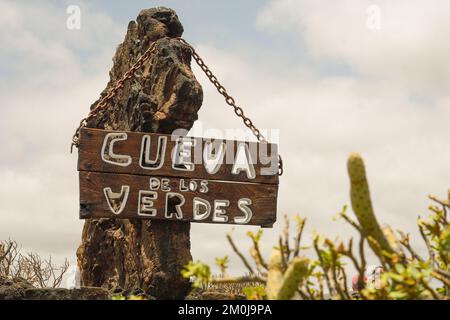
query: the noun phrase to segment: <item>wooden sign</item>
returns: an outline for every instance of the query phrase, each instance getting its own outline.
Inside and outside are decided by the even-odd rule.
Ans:
[[[80,219],[92,218],[163,219],[184,221],[230,224],[260,225],[264,227],[271,227],[276,220],[278,181],[278,150],[275,144],[258,143],[216,139],[205,139],[182,136],[135,132],[111,131],[83,128],[80,133],[79,156],[78,165],[80,184]]]

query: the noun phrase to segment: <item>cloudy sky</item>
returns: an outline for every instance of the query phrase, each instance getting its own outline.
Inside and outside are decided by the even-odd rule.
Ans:
[[[278,208],[280,221],[283,214],[300,214],[309,218],[305,241],[309,241],[313,231],[347,239],[353,231],[342,222],[333,222],[332,218],[349,200],[349,186],[346,170],[346,156],[353,151],[361,152],[366,161],[375,210],[381,222],[411,232],[418,248],[422,250],[414,220],[427,211],[429,193],[444,197],[450,185],[450,42],[450,3],[445,0],[362,0],[320,1],[316,0],[222,1],[105,1],[18,1],[0,0],[0,131],[1,135],[0,170],[0,239],[14,238],[27,249],[60,259],[66,257],[74,264],[83,222],[78,220],[78,181],[76,168],[77,156],[69,153],[70,138],[79,120],[106,85],[112,57],[116,47],[123,39],[128,21],[133,20],[141,9],[162,5],[175,9],[185,28],[184,37],[192,43],[231,93],[261,129],[279,129],[280,150],[285,162],[285,174],[281,179]],[[205,98],[194,133],[208,135],[208,129],[242,128],[241,123],[197,68],[193,68],[204,89]],[[244,271],[223,237],[232,227],[200,224],[192,226],[192,251],[194,258],[212,263],[215,256],[231,255],[233,273]],[[81,9],[81,30],[69,30],[66,26],[68,5],[78,5]],[[274,229],[265,229],[264,251],[269,252],[282,226],[279,222]],[[244,233],[255,228],[238,226],[233,231],[238,243],[246,249],[249,244]],[[379,13],[380,20],[373,19]]]

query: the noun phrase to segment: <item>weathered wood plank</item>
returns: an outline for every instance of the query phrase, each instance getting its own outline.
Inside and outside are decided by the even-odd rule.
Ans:
[[[134,132],[115,132],[120,134],[114,137],[114,131],[82,128],[80,138],[78,170],[83,171],[127,174],[152,176],[156,174],[160,176],[214,180],[247,182],[271,184],[278,184],[278,150],[276,144],[262,144],[251,142],[195,138],[185,137],[200,147],[195,154],[194,147],[189,148],[185,146],[187,151],[192,153],[191,160],[195,164],[192,171],[176,169],[172,166],[174,162],[173,155],[178,142],[170,135]],[[207,153],[211,154],[211,150],[218,150],[221,142],[224,143],[224,162],[212,174],[210,168],[214,169],[214,160],[211,167],[206,168],[204,158],[205,149],[212,141],[214,148],[209,147]],[[233,168],[236,162],[236,158],[243,160],[242,155],[247,155],[246,148],[247,148],[253,163],[251,167],[254,172],[254,177],[248,171],[233,172]],[[111,143],[114,139],[113,148],[109,148]],[[118,155],[111,158],[109,154]],[[166,144],[165,153],[162,147]],[[159,160],[157,154],[162,155]],[[146,135],[147,140],[143,140]],[[161,138],[161,146],[159,144]]]
[[[219,223],[270,226],[276,221],[276,201],[278,189],[278,185],[264,184],[224,182],[193,179],[154,177],[139,175],[115,174],[79,171],[80,189],[80,219],[107,217],[112,218],[160,219],[210,223]],[[157,199],[151,192],[152,187],[157,194]],[[207,217],[206,213],[209,205],[211,211]],[[190,190],[185,191],[191,181]],[[180,214],[176,209],[179,204]],[[158,188],[157,181],[161,182]],[[153,213],[151,209],[157,210]],[[244,221],[246,217],[248,221]]]

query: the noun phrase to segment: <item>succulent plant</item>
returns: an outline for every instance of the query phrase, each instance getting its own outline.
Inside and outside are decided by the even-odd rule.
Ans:
[[[428,207],[432,214],[426,219],[419,218],[418,223],[419,230],[428,252],[428,257],[423,257],[412,248],[409,235],[398,230],[396,234],[389,226],[381,228],[374,213],[363,159],[359,154],[353,153],[348,157],[348,172],[351,184],[351,202],[357,221],[352,220],[346,213],[347,205],[338,215],[359,232],[359,243],[352,238],[346,242],[317,235],[313,238],[313,248],[318,258],[310,260],[299,255],[312,247],[300,246],[305,220],[297,217],[296,234],[292,243],[289,234],[289,221],[286,216],[286,225],[278,240],[277,247],[271,254],[270,260],[266,263],[259,244],[263,231],[247,233],[253,244],[249,252],[254,264],[249,262],[236,245],[229,234],[227,240],[248,271],[247,275],[240,277],[211,278],[209,267],[201,263],[187,265],[184,276],[193,276],[200,283],[214,283],[218,285],[241,284],[241,291],[250,299],[265,299],[284,300],[298,298],[307,300],[326,299],[450,299],[450,225],[447,214],[450,209],[450,189],[448,200],[442,200],[432,196],[428,196],[436,205]],[[367,274],[366,243],[368,243],[379,263],[377,267],[378,273]],[[349,261],[358,274],[348,277],[346,269]],[[228,263],[219,263],[223,275]],[[349,288],[349,279],[355,282],[355,287]]]
[[[361,156],[357,153],[351,153],[348,159],[347,165],[351,186],[351,202],[353,210],[362,228],[367,235],[375,240],[381,248],[383,250],[389,253],[393,253],[394,251],[385,236],[379,225],[373,210],[364,162]],[[374,251],[379,248],[374,248],[373,242],[369,241],[369,243]]]

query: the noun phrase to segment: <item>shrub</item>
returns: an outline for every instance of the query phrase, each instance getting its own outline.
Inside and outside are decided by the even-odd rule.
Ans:
[[[257,233],[247,232],[252,242],[250,253],[252,259],[251,264],[236,246],[231,236],[227,234],[227,240],[248,271],[247,275],[240,277],[225,277],[228,261],[217,260],[221,269],[221,277],[212,277],[208,266],[200,262],[189,264],[183,272],[183,276],[194,278],[194,285],[219,286],[226,284],[251,284],[241,288],[243,293],[250,299],[290,299],[294,297],[304,299],[450,299],[450,228],[447,216],[447,212],[450,207],[450,189],[447,200],[441,200],[433,196],[428,197],[434,202],[429,208],[430,214],[427,219],[418,218],[418,227],[428,252],[427,257],[422,257],[411,247],[409,235],[398,230],[396,234],[390,227],[381,228],[373,209],[363,159],[357,154],[353,153],[349,157],[347,165],[351,186],[350,192],[352,208],[357,220],[348,217],[346,206],[338,215],[356,229],[359,235],[357,243],[352,237],[346,243],[315,235],[311,247],[302,247],[301,242],[306,219],[295,216],[296,230],[294,238],[290,240],[289,231],[289,220],[285,216],[285,227],[268,263],[263,257],[258,246],[263,233],[261,229]],[[366,243],[378,260],[380,268],[383,272],[378,280],[373,278],[368,282],[365,276],[367,270]],[[348,260],[357,271],[355,291],[349,288],[349,279],[345,267]],[[314,250],[316,259],[310,260],[303,253],[307,250]]]
[[[33,252],[22,254],[20,245],[15,241],[8,240],[0,242],[0,278],[7,278],[9,279],[20,278],[25,280],[36,287],[44,288],[49,287],[56,288],[60,286],[64,275],[70,265],[66,259],[62,266],[57,266],[53,264],[51,257],[45,259]]]

